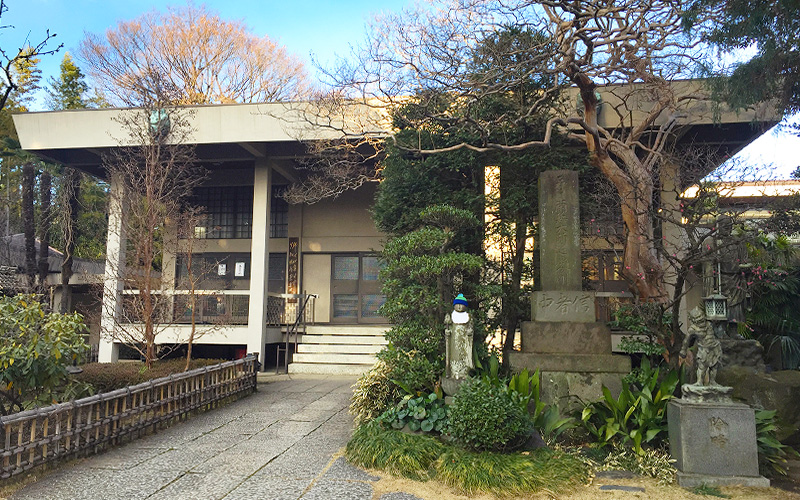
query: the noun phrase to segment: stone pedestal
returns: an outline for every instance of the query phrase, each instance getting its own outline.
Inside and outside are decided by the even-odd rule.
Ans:
[[[510,364],[516,371],[526,367],[529,371],[540,370],[541,380],[541,397],[543,401],[568,409],[571,402],[596,400],[603,397],[602,386],[607,386],[615,396],[621,389],[621,378],[631,371],[631,362],[629,356],[611,354],[611,332],[605,324],[597,322],[536,322],[524,322],[522,326],[521,352],[516,351],[509,353]]]
[[[701,485],[718,486],[735,485],[769,487],[769,480],[759,475],[754,410],[747,405],[735,403],[716,403],[688,402],[682,399],[674,399],[668,405],[668,424],[671,455],[675,458],[679,485],[683,487],[693,487]]]

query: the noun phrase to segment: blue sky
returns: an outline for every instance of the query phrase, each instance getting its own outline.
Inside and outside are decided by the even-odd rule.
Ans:
[[[221,14],[223,18],[243,20],[256,34],[269,36],[306,61],[310,68],[311,54],[324,65],[333,61],[335,54],[346,55],[351,44],[358,44],[363,38],[364,28],[368,20],[379,11],[395,11],[412,4],[414,0],[209,0],[204,3]],[[2,19],[2,25],[13,25],[13,29],[0,30],[0,46],[10,48],[20,46],[28,35],[33,42],[39,42],[47,28],[56,35],[55,44],[64,43],[64,48],[58,55],[42,58],[41,67],[45,79],[56,75],[64,50],[74,53],[85,32],[100,33],[116,25],[118,21],[131,19],[153,9],[163,10],[166,5],[183,3],[165,0],[7,0],[8,10]],[[768,131],[744,152],[751,160],[774,165],[778,177],[786,178],[800,163],[800,137]]]
[[[376,12],[400,10],[404,6],[413,4],[413,0],[220,0],[209,0],[202,3],[219,12],[222,18],[243,20],[255,34],[268,36],[284,45],[290,51],[303,58],[310,65],[310,54],[323,63],[332,61],[335,54],[347,55],[350,45],[360,42],[363,38],[365,24]],[[54,46],[63,43],[65,47],[58,55],[43,58],[41,65],[45,78],[58,74],[58,66],[65,50],[74,54],[85,32],[100,33],[116,25],[118,21],[132,19],[153,9],[164,10],[167,5],[183,5],[183,1],[151,0],[7,0],[8,10],[2,17],[2,25],[12,25],[13,29],[0,30],[0,43],[4,47],[18,47],[29,33],[31,42],[42,40],[46,28],[57,35]]]

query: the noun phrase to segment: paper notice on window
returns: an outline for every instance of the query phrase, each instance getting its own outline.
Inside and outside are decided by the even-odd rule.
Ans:
[[[221,276],[225,276],[227,273],[227,268],[226,264],[218,264],[218,275]]]
[[[235,277],[244,277],[245,275],[245,262],[236,262],[235,265]]]

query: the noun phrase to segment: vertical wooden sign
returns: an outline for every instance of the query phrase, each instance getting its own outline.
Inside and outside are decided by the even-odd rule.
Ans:
[[[299,238],[295,237],[289,237],[288,242],[287,269],[287,293],[292,294],[297,294],[299,287],[298,279],[299,271]]]

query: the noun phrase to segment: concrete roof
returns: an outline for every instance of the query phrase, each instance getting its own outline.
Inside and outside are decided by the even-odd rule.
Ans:
[[[192,129],[190,139],[196,146],[196,155],[200,161],[218,164],[225,162],[247,162],[266,157],[278,162],[284,161],[290,170],[293,159],[308,154],[303,141],[333,140],[359,136],[366,130],[372,135],[386,135],[390,125],[384,108],[362,105],[347,106],[345,111],[326,114],[323,108],[310,103],[269,103],[265,104],[231,104],[194,106],[179,108],[188,113]],[[134,144],[119,119],[142,110],[120,109],[97,109],[14,114],[13,118],[23,149],[51,161],[75,167],[102,177],[102,154],[110,149]],[[761,134],[765,126],[775,122],[776,118],[764,109],[739,113],[715,109],[703,100],[688,99],[684,101],[680,120],[682,140],[707,144],[723,144],[727,151],[735,152]],[[598,120],[601,126],[612,129],[623,125],[612,107],[622,105],[627,107],[633,121],[648,110],[650,95],[635,85],[613,85],[599,89],[604,103]],[[672,83],[681,95],[702,94],[701,81],[689,80]],[[567,91],[568,102],[577,102],[577,92],[574,88]]]

